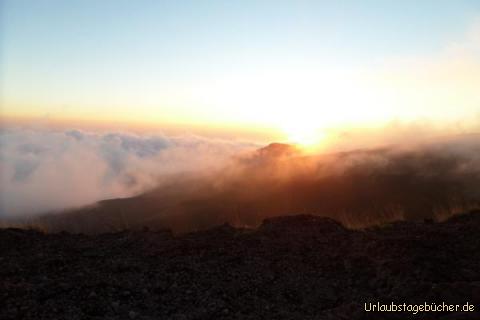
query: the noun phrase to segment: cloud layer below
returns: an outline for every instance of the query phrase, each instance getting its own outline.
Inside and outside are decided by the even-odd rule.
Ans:
[[[86,205],[104,199],[131,196],[145,191],[157,185],[163,176],[183,172],[199,172],[213,169],[220,166],[234,154],[258,147],[256,145],[242,142],[210,139],[192,135],[174,136],[144,136],[122,133],[95,133],[76,130],[60,131],[41,129],[15,129],[1,129],[0,137],[0,217],[26,215]]]

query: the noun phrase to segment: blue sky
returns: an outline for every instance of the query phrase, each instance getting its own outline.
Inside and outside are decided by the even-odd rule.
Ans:
[[[101,109],[127,117],[143,108],[150,110],[141,113],[147,117],[155,112],[160,121],[177,112],[176,121],[190,113],[195,117],[204,119],[213,118],[220,107],[207,111],[210,100],[197,102],[197,97],[182,102],[174,97],[189,91],[191,87],[201,86],[204,79],[215,79],[238,74],[255,78],[255,71],[263,68],[280,70],[286,66],[291,69],[321,65],[336,68],[366,68],[377,65],[389,58],[432,55],[464,37],[473,22],[480,17],[480,1],[465,0],[449,1],[194,1],[114,1],[2,0],[1,62],[4,110],[6,114],[31,115],[51,114],[68,117],[94,117]],[[234,119],[237,113],[231,112],[220,120]],[[232,107],[225,103],[222,110],[241,107]]]
[[[334,60],[346,61],[367,60],[386,54],[397,54],[426,52],[439,49],[445,42],[454,39],[466,29],[471,21],[480,14],[480,1],[270,1],[137,1],[107,0],[101,1],[3,0],[3,33],[2,38],[4,58],[8,63],[56,69],[60,66],[69,68],[84,67],[95,67],[99,64],[110,63],[120,68],[135,65],[157,66],[161,71],[175,65],[211,70],[212,66],[203,64],[215,62],[261,62],[275,54],[274,59],[292,59],[318,55]]]

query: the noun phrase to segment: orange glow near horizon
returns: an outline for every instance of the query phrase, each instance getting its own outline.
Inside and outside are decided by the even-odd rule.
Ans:
[[[106,92],[91,96],[86,101],[76,101],[73,97],[67,104],[61,104],[54,95],[34,102],[27,100],[22,102],[14,97],[3,97],[1,114],[2,122],[21,123],[39,123],[57,126],[76,126],[98,128],[131,129],[135,131],[145,131],[185,132],[210,136],[228,137],[266,142],[288,142],[302,145],[309,149],[331,143],[333,139],[330,133],[350,130],[354,128],[377,128],[394,121],[405,123],[420,121],[429,121],[442,125],[459,122],[466,126],[475,127],[475,115],[479,108],[478,91],[474,83],[479,83],[480,65],[465,52],[447,52],[434,57],[419,58],[414,61],[394,61],[375,68],[343,68],[320,65],[290,66],[274,66],[207,77],[201,81],[184,82],[181,87],[172,87],[157,94],[153,92],[143,95],[126,92]]]
[[[79,6],[43,4],[36,9],[7,0],[5,26],[2,31],[0,110],[0,122],[155,132],[185,133],[267,142],[292,142],[309,148],[335,144],[346,131],[369,130],[395,123],[433,123],[448,131],[452,124],[461,132],[478,130],[480,121],[480,14],[461,6],[396,2],[382,6],[353,2],[336,6],[334,2],[265,4],[255,2],[231,6],[213,2],[208,5],[147,2],[142,5],[112,1],[87,2],[77,1]],[[427,29],[424,15],[403,17],[408,23],[400,23],[401,13],[421,9],[432,18]],[[375,11],[381,19],[370,19]],[[440,6],[446,19],[440,18]],[[111,18],[105,24],[104,15]]]
[[[0,115],[0,126],[8,126],[35,127],[55,129],[80,129],[90,131],[123,131],[141,134],[163,134],[174,135],[191,134],[214,138],[226,139],[243,140],[261,143],[267,143],[279,141],[286,142],[287,138],[284,132],[278,128],[270,128],[258,126],[243,126],[236,124],[216,124],[212,123],[208,125],[200,123],[175,122],[135,121],[108,119],[109,120],[97,119],[67,118],[55,116],[22,116]]]

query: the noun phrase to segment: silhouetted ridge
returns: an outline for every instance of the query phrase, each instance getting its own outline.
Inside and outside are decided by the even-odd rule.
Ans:
[[[342,232],[346,230],[343,225],[336,221],[330,218],[304,214],[300,215],[296,215],[275,217],[271,218],[265,219],[261,225],[261,230],[293,230],[298,231],[304,229],[309,229],[320,232]]]
[[[290,156],[294,155],[299,154],[299,150],[296,146],[288,144],[278,143],[270,143],[270,144],[264,147],[257,150],[257,154],[260,156],[267,157],[275,157]]]

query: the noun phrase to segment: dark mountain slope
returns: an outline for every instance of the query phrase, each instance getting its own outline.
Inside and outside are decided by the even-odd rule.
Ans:
[[[89,236],[64,233],[49,234],[17,229],[0,229],[0,319],[261,319],[478,319],[480,307],[480,212],[455,217],[443,223],[402,222],[360,231],[346,229],[333,220],[305,215],[267,219],[258,229],[236,229],[226,225],[209,230],[174,237],[167,231],[122,232]],[[413,313],[370,313],[364,311],[364,303],[376,302],[404,304],[445,303],[463,305],[468,302],[475,305],[475,313],[448,312]]]

